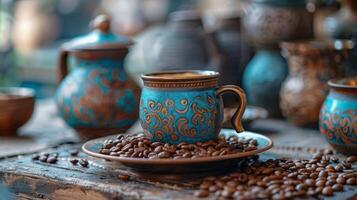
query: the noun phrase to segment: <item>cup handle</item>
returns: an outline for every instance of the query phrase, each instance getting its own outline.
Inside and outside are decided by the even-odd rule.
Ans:
[[[245,93],[240,87],[233,85],[227,85],[220,87],[217,91],[217,95],[222,95],[225,93],[232,93],[239,97],[240,102],[238,107],[231,120],[233,126],[235,130],[239,133],[239,132],[243,132],[244,130],[243,126],[241,122],[246,106],[246,97]]]
[[[61,47],[58,60],[59,60],[57,67],[57,80],[59,84],[63,79],[64,79],[68,72],[68,65],[67,61],[68,57],[68,51],[62,48]]]

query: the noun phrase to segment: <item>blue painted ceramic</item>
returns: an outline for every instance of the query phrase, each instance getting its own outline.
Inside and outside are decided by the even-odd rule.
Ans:
[[[85,138],[93,138],[109,134],[115,131],[125,132],[138,118],[139,92],[133,85],[123,67],[123,60],[128,51],[130,40],[122,36],[117,36],[110,32],[109,28],[109,20],[106,16],[101,16],[94,21],[95,30],[91,33],[83,37],[78,38],[63,45],[60,56],[60,62],[58,68],[59,74],[62,81],[57,91],[56,98],[59,114],[63,117],[67,124],[74,128]],[[67,58],[69,55],[73,56],[74,62],[73,70],[67,75]]]
[[[283,82],[287,76],[288,72],[288,68],[287,64],[285,60],[278,51],[268,50],[259,50],[255,56],[247,66],[244,72],[243,77],[243,86],[246,92],[247,96],[248,104],[262,107],[268,110],[270,116],[280,116],[279,105],[279,94],[281,86]]]
[[[240,104],[232,120],[234,126],[237,132],[242,132],[243,128],[241,124],[241,120],[245,107],[245,93],[237,86],[224,86],[218,89],[217,88],[219,73],[211,71],[173,71],[169,72],[162,72],[143,75],[144,87],[142,91],[140,103],[140,121],[146,135],[156,141],[173,144],[178,144],[182,142],[191,143],[208,141],[216,138],[221,128],[223,117],[223,108],[221,94],[228,92],[236,94],[240,100]]]
[[[338,151],[342,153],[351,154],[357,155],[357,77],[351,77],[349,78],[341,79],[337,79],[329,81],[330,91],[321,109],[320,116],[319,127],[320,125],[320,131],[330,144],[332,146]]]

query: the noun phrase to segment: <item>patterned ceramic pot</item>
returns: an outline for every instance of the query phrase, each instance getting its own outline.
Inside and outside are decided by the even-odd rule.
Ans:
[[[162,72],[143,75],[144,87],[142,91],[140,103],[140,121],[146,135],[152,138],[153,141],[158,141],[173,144],[184,142],[188,143],[203,142],[214,139],[218,136],[221,128],[223,117],[223,108],[221,95],[228,92],[236,94],[240,100],[239,107],[232,119],[233,125],[237,132],[242,132],[243,128],[241,124],[241,120],[246,106],[245,93],[237,86],[223,86],[217,89],[219,73],[211,71],[173,71],[171,72]]]
[[[341,153],[357,155],[357,77],[350,77],[352,78],[337,79],[329,81],[330,91],[321,109],[320,116],[320,131],[322,134],[335,149]]]
[[[243,25],[248,36],[255,46],[267,48],[277,48],[279,41],[303,38],[308,38],[312,36],[312,14],[305,9],[306,1],[304,0],[250,0],[245,9],[243,20]]]
[[[67,124],[74,128],[85,139],[98,137],[112,133],[114,131],[119,132],[125,132],[138,118],[139,92],[129,79],[123,68],[123,59],[127,53],[130,42],[128,38],[116,36],[109,31],[109,20],[106,16],[101,16],[94,21],[95,30],[87,36],[81,37],[63,45],[60,56],[58,68],[59,77],[62,81],[57,91],[56,100],[58,107],[59,114],[63,117]],[[69,55],[73,56],[75,64],[72,71],[67,75],[68,68],[67,63],[67,58]]]
[[[287,59],[289,67],[289,75],[283,83],[280,93],[280,107],[283,115],[290,121],[297,125],[316,125],[318,121],[320,109],[328,93],[328,88],[327,81],[333,78],[343,77],[347,64],[347,58],[353,47],[353,42],[349,40],[333,40],[331,41],[301,41],[283,42],[281,45],[282,49],[282,53]]]

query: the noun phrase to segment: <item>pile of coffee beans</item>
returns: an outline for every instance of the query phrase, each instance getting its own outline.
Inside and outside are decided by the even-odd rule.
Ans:
[[[216,140],[212,140],[205,142],[198,142],[194,144],[187,144],[183,142],[177,145],[173,145],[157,142],[151,142],[150,139],[141,134],[139,135],[134,135],[130,136],[119,135],[114,139],[105,140],[100,151],[101,154],[122,157],[138,158],[159,159],[171,158],[172,159],[182,159],[189,158],[193,159],[201,157],[220,156],[242,152],[256,150],[258,144],[256,139],[247,139],[240,137],[233,136],[228,138],[227,139],[221,136]]]
[[[242,199],[288,199],[304,197],[332,196],[335,192],[344,191],[344,185],[357,185],[357,171],[352,169],[352,163],[357,161],[357,157],[350,157],[341,163],[333,154],[316,153],[311,160],[302,160],[272,159],[264,161],[260,161],[255,158],[245,159],[241,164],[240,171],[232,173],[228,175],[219,177],[205,177],[199,187],[200,189],[195,192],[195,196],[200,197],[206,197],[212,195],[218,197]]]

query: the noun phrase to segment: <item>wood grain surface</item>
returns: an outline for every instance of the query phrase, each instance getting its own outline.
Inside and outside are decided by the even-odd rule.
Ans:
[[[70,129],[58,125],[56,121],[49,117],[42,118],[38,116],[28,126],[24,128],[18,141],[8,145],[12,148],[19,147],[24,136],[33,140],[40,144],[47,144],[39,149],[43,152],[54,153],[58,154],[59,160],[57,164],[50,164],[31,160],[32,154],[25,148],[16,152],[17,156],[0,156],[0,182],[9,188],[13,196],[19,199],[55,199],[64,200],[75,199],[82,200],[130,199],[196,199],[193,194],[194,190],[200,180],[197,176],[174,175],[140,174],[136,173],[117,163],[93,158],[81,153],[75,158],[88,158],[90,167],[82,167],[78,165],[72,165],[68,160],[74,157],[69,154],[72,149],[80,149],[81,144],[77,143],[78,139]],[[330,148],[317,130],[296,127],[284,121],[268,119],[254,122],[249,130],[261,133],[273,139],[275,147],[271,150],[261,155],[259,159],[287,157],[288,158],[309,158],[314,151]],[[357,187],[348,186],[345,191],[325,199],[357,199]],[[117,175],[127,175],[131,178],[126,181],[119,179]],[[0,146],[0,151],[6,151],[6,147]],[[338,155],[339,159],[344,159],[344,155]],[[50,114],[56,119],[56,113]],[[43,106],[48,106],[41,103],[39,110]],[[132,131],[140,130],[137,126]],[[41,113],[45,116],[49,113]]]

